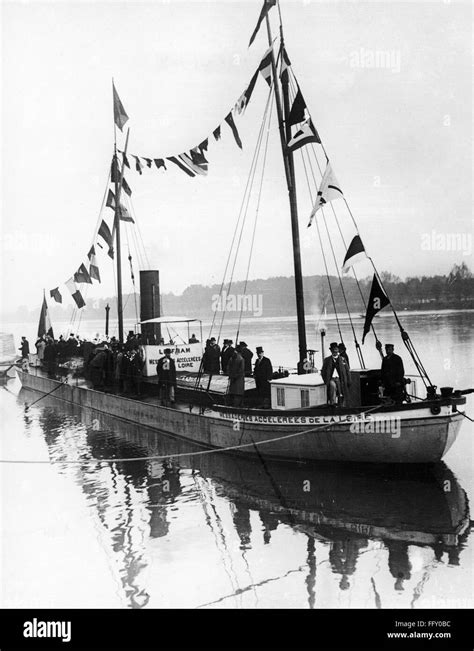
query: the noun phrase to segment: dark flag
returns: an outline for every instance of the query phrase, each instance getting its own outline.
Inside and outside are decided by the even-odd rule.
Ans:
[[[230,127],[233,133],[236,142],[238,146],[242,149],[242,143],[236,126],[231,112],[228,112],[230,113],[226,116],[225,120]]]
[[[190,150],[190,154],[192,159],[195,164],[199,165],[203,165],[208,164],[208,162],[201,150],[199,146]]]
[[[62,303],[62,297],[58,287],[51,290],[50,291],[50,295],[56,302],[61,303]]]
[[[80,309],[85,306],[85,302],[80,291],[76,290],[72,295],[72,297],[74,300],[78,308]]]
[[[158,169],[163,168],[166,170],[166,166],[164,160],[162,159],[154,159],[155,164]]]
[[[125,178],[126,177],[123,177],[122,182],[122,188],[126,194],[130,197],[132,193],[131,189],[128,184]]]
[[[251,36],[249,43],[249,48],[254,40],[260,28],[262,22],[265,18],[270,8],[276,4],[276,0],[265,0],[256,26]]]
[[[112,190],[110,189],[109,189],[107,197],[106,206],[112,208],[114,211],[115,209],[115,196]]]
[[[120,220],[123,221],[134,223],[134,220],[127,208],[124,204],[120,203]]]
[[[290,66],[291,66],[291,62],[286,51],[285,47],[283,47],[282,56],[281,68],[280,72],[280,76],[283,82],[286,83],[288,82],[288,75],[287,71]]]
[[[252,78],[247,88],[238,100],[235,107],[238,113],[241,114],[246,108],[249,102],[255,86],[258,77],[259,69],[257,69]]]
[[[298,90],[290,111],[288,122],[290,126],[304,122],[306,118],[305,112],[306,108],[306,104],[303,97],[300,89],[298,87]]]
[[[96,260],[95,248],[96,247],[92,246],[87,255],[90,263],[89,268],[89,274],[91,278],[96,280],[100,283],[101,282],[99,270]]]
[[[208,147],[208,139],[207,137],[204,141],[199,144],[199,149],[202,151],[200,152],[207,151]]]
[[[312,119],[307,119],[301,126],[298,130],[292,137],[288,143],[288,147],[291,151],[295,151],[303,146],[312,142],[321,144],[321,141],[319,135],[316,130],[311,120]]]
[[[213,135],[216,141],[220,140],[221,136],[221,129],[220,125],[213,131]]]
[[[186,165],[181,162],[175,157],[168,157],[167,160],[169,160],[175,164],[187,174],[192,177],[196,176],[195,175]]]
[[[196,174],[201,175],[207,175],[207,167],[208,167],[207,163],[203,165],[197,164],[193,162],[192,158],[185,153],[178,155],[178,158]]]
[[[113,183],[117,182],[117,184],[120,180],[120,174],[117,160],[116,156],[113,156],[111,167],[111,182]]]
[[[41,310],[38,328],[38,338],[48,335],[54,338],[53,330],[51,324],[48,308],[45,296],[44,296]]]
[[[374,275],[369,300],[367,305],[367,309],[363,333],[362,342],[363,344],[366,334],[369,332],[372,321],[375,315],[382,309],[387,306],[390,302],[379,282],[375,274]]]
[[[113,93],[114,115],[114,121],[118,128],[122,131],[123,127],[128,120],[128,116],[125,111],[125,110],[113,83]]]
[[[102,220],[98,233],[98,235],[102,237],[108,245],[109,249],[108,253],[112,260],[114,256],[113,247],[113,240],[112,235],[108,226],[104,220]]]
[[[142,165],[138,156],[134,156],[136,162],[135,163],[136,172],[137,170],[141,176],[142,174]]]
[[[75,283],[83,283],[92,284],[92,281],[90,276],[84,264],[81,264],[81,265],[73,277]]]
[[[343,264],[342,271],[345,273],[357,262],[367,256],[363,244],[359,235],[356,235],[353,239],[348,249],[344,259]]]
[[[144,158],[144,160],[145,160],[148,167],[151,168],[153,160],[149,158]]]
[[[130,165],[127,157],[124,152],[123,154],[123,159],[124,165],[130,169]]]

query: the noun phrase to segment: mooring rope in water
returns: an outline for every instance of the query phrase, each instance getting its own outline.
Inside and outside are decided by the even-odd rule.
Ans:
[[[66,377],[66,379],[61,382],[60,383],[60,384],[49,392],[43,395],[31,404],[26,403],[25,405],[25,409],[26,411],[34,405],[46,397],[52,394],[53,393],[62,386],[68,384],[68,377]]]
[[[252,447],[285,440],[329,428],[336,423],[329,423],[305,430],[256,442],[254,441],[247,443],[221,448],[214,448],[200,451],[161,455],[121,458],[86,459],[78,460],[22,460],[0,459],[0,463],[25,464],[62,464],[69,465],[107,463],[142,461],[163,460],[184,457],[189,457],[208,454],[239,450],[247,447]],[[381,408],[379,405],[363,412],[364,416]],[[352,416],[337,422],[338,425],[352,421]],[[170,434],[163,432],[168,436]]]
[[[474,419],[473,419],[464,412],[462,412],[458,410],[458,414],[459,413],[472,422],[474,422]]]

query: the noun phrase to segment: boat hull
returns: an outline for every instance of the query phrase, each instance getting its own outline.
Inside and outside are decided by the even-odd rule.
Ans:
[[[314,417],[303,415],[285,417],[283,413],[251,416],[223,409],[208,410],[203,414],[163,406],[78,386],[18,370],[18,374],[23,387],[45,394],[53,392],[54,397],[104,414],[110,415],[197,443],[206,448],[231,448],[239,452],[286,460],[307,461],[340,461],[358,463],[434,463],[440,461],[456,439],[463,415],[443,409],[440,414],[433,415],[428,408],[419,408],[411,412],[395,411],[385,417],[386,424],[372,420],[368,413],[355,415],[353,421],[346,416],[333,415]]]

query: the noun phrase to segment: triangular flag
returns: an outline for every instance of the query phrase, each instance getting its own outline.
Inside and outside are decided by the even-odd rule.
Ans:
[[[114,115],[114,121],[118,128],[122,131],[123,127],[128,120],[128,116],[125,111],[125,110],[113,83],[113,93]]]
[[[194,164],[193,159],[184,153],[178,156],[179,159],[192,170],[195,174],[202,175],[207,175],[207,164],[203,165],[204,166]]]
[[[298,90],[292,105],[288,119],[288,123],[290,126],[304,122],[306,118],[305,112],[306,108],[306,104],[303,97],[300,89],[298,87]]]
[[[201,152],[203,151],[207,151],[208,147],[208,139],[207,137],[204,141],[199,144],[199,150],[200,148]]]
[[[61,303],[62,303],[62,297],[58,287],[54,288],[55,289],[50,290],[50,295],[56,302]]]
[[[88,272],[84,264],[81,264],[81,265],[77,271],[74,275],[74,282],[77,283],[83,283],[92,284],[92,281]]]
[[[312,142],[321,144],[321,141],[317,132],[312,123],[311,119],[307,119],[301,126],[298,130],[292,137],[288,143],[288,148],[293,152],[297,150],[303,146]]]
[[[142,165],[138,156],[134,156],[135,160],[135,165],[136,171],[138,171],[141,176],[142,174]]]
[[[209,163],[200,149],[199,145],[198,147],[193,148],[190,152],[191,157],[194,163],[198,165],[204,165]]]
[[[236,142],[238,146],[242,149],[242,143],[236,126],[231,112],[228,112],[230,113],[226,116],[225,120],[230,127],[233,133]]]
[[[291,65],[291,63],[287,53],[285,47],[283,47],[282,56],[280,75],[283,81],[285,73]]]
[[[247,88],[237,101],[235,109],[239,115],[244,112],[249,102],[255,86],[258,77],[259,69],[257,69],[252,78]]]
[[[272,69],[273,49],[272,45],[266,52],[263,57],[259,66],[258,70],[262,75],[269,86],[271,86],[272,82]]]
[[[115,196],[112,190],[110,189],[109,188],[108,192],[106,204],[106,207],[109,207],[115,210]]]
[[[265,18],[270,8],[276,4],[276,0],[265,0],[259,16],[257,24],[251,36],[249,43],[249,48],[254,40],[260,28],[262,22]]]
[[[149,158],[144,158],[144,160],[145,160],[148,167],[151,168],[153,160]]]
[[[109,247],[108,255],[113,259],[114,258],[113,245],[113,238],[109,228],[106,222],[102,220],[98,233],[98,235],[102,237],[108,245]]]
[[[186,165],[181,162],[175,157],[168,157],[167,160],[169,160],[175,164],[187,174],[192,177],[196,176],[195,175]]]
[[[124,165],[130,169],[130,165],[127,157],[124,152],[123,155],[123,159]]]
[[[221,129],[220,125],[213,131],[213,135],[216,141],[220,140],[221,136]]]
[[[164,160],[162,159],[154,159],[155,164],[158,169],[163,168],[166,170],[166,166]]]
[[[375,274],[374,275],[369,300],[367,306],[362,342],[363,344],[366,336],[370,329],[371,324],[374,317],[378,312],[390,303],[389,299],[380,284]]]
[[[328,160],[325,172],[322,178],[320,186],[317,195],[315,203],[311,212],[310,218],[308,226],[310,226],[317,211],[328,202],[343,197],[343,193],[336,178],[329,161]]]
[[[356,235],[353,239],[348,249],[344,259],[343,263],[342,272],[347,273],[352,266],[359,261],[367,256],[363,244],[359,235]]]
[[[130,197],[132,193],[131,189],[128,184],[125,178],[126,177],[123,177],[122,182],[122,188],[126,194]]]
[[[38,328],[38,338],[48,335],[54,339],[53,331],[49,315],[49,312],[45,296],[44,296],[41,310]]]

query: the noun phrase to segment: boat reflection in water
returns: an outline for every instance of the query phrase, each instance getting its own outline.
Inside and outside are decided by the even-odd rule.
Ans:
[[[316,559],[317,545],[322,545],[339,589],[345,591],[351,588],[361,555],[375,544],[387,551],[392,593],[403,591],[412,574],[409,546],[432,548],[436,562],[446,555],[449,565],[457,565],[469,531],[469,510],[467,496],[445,463],[414,468],[361,466],[303,465],[266,461],[263,446],[255,459],[218,452],[201,454],[198,447],[145,428],[47,397],[28,413],[29,420],[36,417],[43,430],[51,461],[80,460],[84,463],[59,466],[62,473],[72,474],[100,518],[102,540],[113,554],[124,593],[124,604],[139,608],[148,604],[155,591],[166,591],[166,585],[157,586],[146,577],[152,541],[170,536],[170,520],[187,518],[186,503],[200,501],[207,526],[211,527],[226,573],[232,565],[230,545],[226,544],[229,526],[238,534],[238,554],[245,555],[255,544],[272,546],[272,538],[283,525],[305,539],[306,554],[298,553],[297,563],[304,566],[306,601],[310,608],[316,605]],[[195,606],[209,606],[220,602],[225,607],[234,607],[235,592]],[[373,595],[370,607],[383,605],[372,576]],[[216,505],[218,500],[225,500],[229,517],[224,519]],[[165,455],[184,455],[163,459],[122,460]],[[21,391],[19,399],[31,401],[31,392]],[[97,464],[90,461],[113,458],[118,461]],[[191,536],[185,543],[192,546],[198,542]],[[258,583],[236,592],[258,588]],[[255,527],[256,517],[261,521],[260,531]],[[283,592],[281,602],[275,605],[286,606]],[[295,550],[287,549],[294,561]],[[258,563],[266,563],[264,553]],[[319,607],[325,607],[322,595]]]

